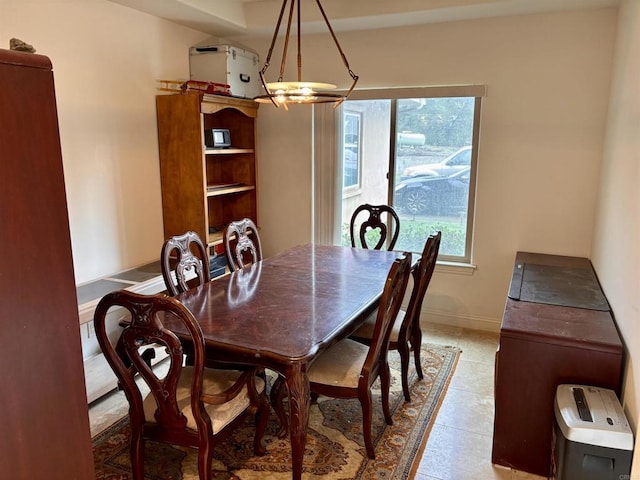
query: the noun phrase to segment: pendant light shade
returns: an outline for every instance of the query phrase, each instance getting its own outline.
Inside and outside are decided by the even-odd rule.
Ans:
[[[265,93],[255,98],[255,101],[263,103],[271,103],[277,107],[283,105],[286,109],[288,104],[317,103],[334,103],[338,105],[345,100],[354,88],[358,80],[358,76],[350,69],[348,61],[343,52],[321,4],[319,0],[315,0],[342,60],[344,65],[353,81],[349,90],[344,95],[330,91],[336,88],[335,84],[307,81],[303,81],[302,74],[301,27],[301,0],[283,0],[282,6],[265,63],[260,72],[260,77]],[[287,7],[289,3],[287,28],[283,44],[282,56],[278,81],[269,83],[265,80],[265,74],[269,67],[274,48]],[[289,44],[294,14],[297,19],[297,79],[293,81],[285,81],[284,77]]]

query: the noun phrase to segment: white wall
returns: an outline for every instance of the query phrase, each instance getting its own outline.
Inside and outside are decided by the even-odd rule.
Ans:
[[[636,432],[640,417],[640,396],[638,390],[640,383],[640,369],[638,362],[640,351],[639,297],[640,289],[640,68],[640,3],[635,0],[624,0],[620,9],[614,71],[611,94],[602,172],[602,179],[593,239],[592,259],[604,291],[610,303],[626,345],[627,365],[623,393],[625,409]],[[640,455],[637,447],[631,477],[640,480]]]
[[[312,169],[311,162],[313,148],[311,111],[308,106],[296,105],[291,106],[288,112],[268,105],[263,105],[259,107],[257,126],[257,153],[256,157],[258,180],[257,192],[258,198],[258,217],[263,253],[267,257],[296,245],[309,243],[311,236]]]
[[[488,93],[483,102],[479,156],[476,219],[473,258],[478,270],[471,276],[436,271],[425,304],[426,319],[498,331],[515,254],[518,250],[589,257],[594,222],[616,27],[617,9],[598,9],[581,11],[500,18],[338,34],[352,68],[360,77],[359,87],[471,84],[487,84]],[[310,240],[310,156],[311,108],[298,106],[287,113],[266,104],[260,108],[258,124],[260,219],[267,254]],[[304,47],[304,80],[328,81],[344,78],[340,87],[348,87],[349,79],[328,36],[320,34]],[[264,59],[270,38],[237,39],[257,50]],[[300,228],[293,231],[288,227],[294,218]]]
[[[188,78],[188,47],[208,36],[203,34],[104,0],[0,0],[0,47],[9,49],[9,38],[16,37],[33,45],[38,52],[51,58],[54,71],[76,281],[81,283],[158,258],[163,239],[155,106],[156,79]],[[47,249],[47,231],[42,231],[42,248]],[[33,212],[34,229],[38,229],[38,212]]]

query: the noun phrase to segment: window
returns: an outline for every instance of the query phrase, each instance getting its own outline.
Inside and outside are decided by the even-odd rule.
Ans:
[[[350,193],[360,188],[360,164],[360,133],[361,117],[359,113],[344,111],[344,116],[342,162],[343,160],[343,189]]]
[[[395,249],[421,252],[427,235],[434,230],[441,230],[443,234],[439,260],[471,264],[471,250],[481,97],[484,93],[484,86],[444,87],[355,91],[341,106],[335,125],[335,136],[343,141],[338,147],[337,157],[341,161],[338,188],[342,187],[341,203],[334,216],[339,217],[339,234],[333,233],[334,242],[350,245],[348,226],[352,212],[362,203],[380,204],[385,203],[393,205],[401,219],[400,236]]]

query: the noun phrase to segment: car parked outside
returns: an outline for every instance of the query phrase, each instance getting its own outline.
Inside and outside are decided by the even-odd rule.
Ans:
[[[405,212],[413,214],[428,215],[450,215],[465,212],[468,205],[468,199],[471,163],[471,147],[467,146],[460,149],[440,162],[409,167],[404,171],[395,187],[395,205]]]
[[[461,148],[440,162],[427,164],[423,164],[409,167],[405,169],[400,178],[401,181],[410,178],[418,176],[436,176],[445,177],[453,175],[465,169],[470,169],[471,161],[472,146],[466,146]]]

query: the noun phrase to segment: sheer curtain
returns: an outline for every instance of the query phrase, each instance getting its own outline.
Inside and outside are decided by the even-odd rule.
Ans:
[[[313,201],[312,209],[313,215],[312,226],[313,230],[312,237],[314,243],[329,245],[339,243],[341,210],[342,180],[342,167],[339,153],[342,148],[337,134],[342,115],[340,107],[336,108],[331,104],[315,104],[313,115],[313,191],[312,195]]]

